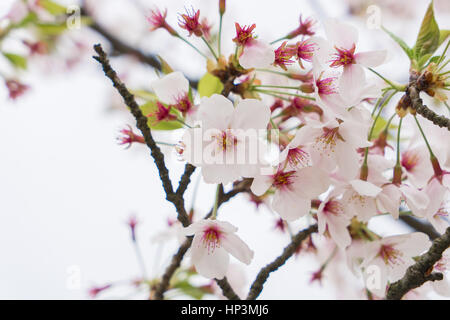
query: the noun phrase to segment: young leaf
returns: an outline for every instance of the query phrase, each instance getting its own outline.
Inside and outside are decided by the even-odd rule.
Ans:
[[[163,131],[174,130],[182,128],[183,126],[180,122],[174,121],[164,121],[156,122],[154,117],[148,117],[148,121],[147,123],[149,127],[153,130],[159,130]],[[157,109],[156,105],[156,101],[150,101],[140,106],[142,112],[146,117]],[[176,110],[172,108],[171,113],[172,113],[179,116],[179,114]]]
[[[431,56],[436,50],[439,46],[440,36],[440,31],[434,16],[433,1],[430,4],[424,17],[422,23],[414,48],[414,55],[417,61],[421,61],[424,56],[429,54]]]
[[[166,75],[172,73],[173,71],[173,70],[169,64],[160,56],[158,54],[157,58],[159,59],[161,66],[161,72]]]
[[[3,53],[3,54],[16,68],[25,69],[27,68],[27,59],[24,57],[23,56],[11,53]]]
[[[219,78],[216,77],[209,73],[206,73],[200,80],[198,86],[198,90],[200,97],[205,97],[203,96],[209,97],[214,94],[220,94],[224,88],[222,83]]]
[[[51,14],[54,15],[63,15],[67,13],[67,8],[53,1],[49,0],[40,0],[39,5]]]
[[[440,45],[450,36],[450,30],[446,29],[447,30],[440,30],[439,46]]]
[[[413,57],[413,50],[400,38],[382,26],[382,29],[399,45],[411,60]]]

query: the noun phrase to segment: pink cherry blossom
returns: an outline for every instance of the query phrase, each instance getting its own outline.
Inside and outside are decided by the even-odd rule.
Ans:
[[[390,236],[375,241],[367,242],[364,246],[364,259],[361,266],[365,270],[364,274],[366,278],[366,285],[369,273],[373,272],[372,275],[378,278],[368,289],[382,298],[385,294],[386,287],[389,282],[392,283],[403,277],[407,268],[415,263],[413,257],[419,256],[430,247],[431,243],[426,234],[415,232],[410,234]]]
[[[331,237],[340,248],[344,249],[351,244],[351,238],[349,232],[347,228],[350,223],[351,219],[347,214],[344,209],[344,205],[341,200],[337,199],[332,192],[320,205],[317,212],[318,226],[319,233],[324,234],[326,230]]]
[[[330,181],[327,173],[320,168],[316,167],[305,167],[297,170],[285,171],[279,168],[276,172],[271,175],[262,175],[255,177],[251,187],[252,192],[256,195],[263,195],[272,185],[275,190],[271,205],[274,211],[278,213],[285,221],[293,221],[309,213],[311,209],[311,200],[315,198],[326,191],[330,185]]]
[[[267,68],[274,62],[275,58],[275,53],[268,43],[258,39],[258,40],[254,38],[253,31],[257,25],[246,26],[242,27],[236,22],[236,36],[233,40],[237,45],[241,46],[243,51],[239,57],[239,62],[241,66],[247,69],[254,68]]]
[[[241,177],[253,177],[259,174],[260,169],[264,162],[260,155],[264,153],[264,145],[259,140],[258,133],[266,131],[270,116],[270,109],[259,100],[247,99],[240,101],[235,108],[230,100],[221,95],[214,94],[210,97],[205,97],[201,102],[197,114],[197,119],[201,124],[201,128],[187,129],[182,139],[185,146],[183,154],[184,159],[194,165],[201,167],[204,180],[208,183],[228,183],[236,180]],[[202,142],[196,139],[198,133],[203,137]],[[237,160],[242,156],[242,164]]]
[[[191,250],[191,260],[195,267],[198,273],[207,278],[211,278],[222,279],[226,275],[229,264],[229,253],[237,259],[246,264],[250,264],[254,254],[252,250],[235,234],[238,229],[234,226],[227,222],[208,219],[195,222],[183,230],[186,236],[194,235]]]

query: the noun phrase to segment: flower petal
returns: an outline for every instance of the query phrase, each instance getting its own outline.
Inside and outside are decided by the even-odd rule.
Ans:
[[[161,102],[168,104],[176,104],[178,98],[188,93],[189,91],[189,82],[182,73],[177,71],[178,72],[173,72],[159,79],[152,82],[151,86],[156,95]]]
[[[227,234],[221,241],[222,247],[237,259],[246,264],[250,264],[253,258],[254,253],[243,240],[234,234]]]
[[[244,69],[257,68],[268,68],[273,63],[275,59],[275,55],[274,51],[270,46],[270,45],[263,42],[259,40],[253,40],[250,45],[245,46],[242,54],[239,58],[239,62]]]
[[[355,54],[355,59],[357,63],[362,65],[366,67],[376,67],[384,63],[386,59],[387,55],[387,51],[385,50],[379,50],[375,51],[361,52]]]

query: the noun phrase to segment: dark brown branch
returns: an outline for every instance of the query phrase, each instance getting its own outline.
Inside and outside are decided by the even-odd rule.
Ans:
[[[435,112],[430,109],[425,105],[420,97],[419,90],[417,87],[417,83],[413,81],[408,87],[406,94],[410,97],[411,106],[416,112],[436,125],[440,127],[446,127],[450,132],[450,119],[446,118],[445,116],[436,114]]]
[[[147,124],[147,119],[143,114],[133,96],[119,78],[116,73],[112,68],[109,62],[108,58],[101,45],[94,45],[94,48],[98,55],[93,57],[102,65],[105,74],[112,82],[114,87],[117,89],[126,104],[135,118],[137,123],[137,128],[141,131],[147,145],[151,149],[151,154],[157,167],[163,186],[166,195],[166,199],[175,205],[178,215],[178,220],[185,226],[189,226],[189,220],[184,205],[184,198],[174,193],[168,170],[165,163],[163,154],[153,138],[151,131]]]
[[[400,215],[400,220],[415,230],[426,234],[433,240],[440,236],[440,234],[435,230],[431,224],[422,222],[416,218],[406,215]]]
[[[216,282],[222,290],[222,294],[230,300],[240,300],[240,298],[234,291],[231,287],[227,280],[227,278],[226,277],[221,280],[215,279]]]
[[[247,300],[253,300],[257,298],[260,294],[263,288],[264,284],[267,280],[271,272],[275,271],[280,267],[294,254],[301,243],[304,240],[312,233],[317,232],[318,228],[317,224],[315,224],[306,229],[299,232],[293,237],[291,243],[284,249],[282,254],[272,262],[265,267],[259,272],[250,289],[250,291],[247,297]]]
[[[431,273],[434,265],[442,258],[442,254],[446,249],[450,247],[450,226],[443,235],[434,240],[428,252],[422,255],[415,264],[408,268],[404,277],[398,281],[390,285],[386,298],[389,300],[399,300],[408,292],[413,289],[421,286],[428,281],[435,281],[444,279],[442,273]]]
[[[196,167],[188,163],[185,167],[185,170],[180,180],[176,193],[177,195],[182,197],[191,181],[190,179],[196,168]]]
[[[151,54],[147,54],[136,48],[126,43],[117,37],[105,28],[92,19],[92,17],[86,9],[87,8],[81,7],[81,13],[83,16],[91,18],[93,21],[88,27],[99,34],[105,38],[110,44],[114,54],[124,54],[133,56],[143,63],[144,63],[161,72],[162,67],[160,62],[156,56]],[[191,87],[196,89],[198,85],[198,80],[188,79],[190,83]]]
[[[165,291],[169,288],[171,278],[180,265],[183,258],[187,251],[190,247],[192,243],[193,238],[189,236],[179,248],[176,254],[172,257],[170,265],[166,269],[162,278],[155,291],[154,299],[159,300],[163,300]]]

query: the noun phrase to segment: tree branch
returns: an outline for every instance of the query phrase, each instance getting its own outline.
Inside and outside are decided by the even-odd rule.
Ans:
[[[240,300],[239,296],[237,295],[229,284],[226,277],[225,277],[221,280],[215,279],[216,282],[222,290],[223,295],[229,299],[230,300]]]
[[[450,226],[443,235],[434,240],[428,252],[422,255],[415,264],[408,268],[404,277],[398,281],[390,285],[386,298],[389,300],[399,300],[408,292],[413,289],[421,286],[428,281],[435,281],[444,279],[442,273],[431,273],[436,262],[437,262],[442,258],[442,254],[446,249],[450,247]]]
[[[318,228],[317,223],[308,228],[297,233],[292,239],[291,243],[284,249],[282,254],[272,262],[262,269],[258,274],[250,289],[247,300],[253,300],[257,298],[260,294],[263,288],[264,284],[267,280],[271,272],[275,271],[281,266],[294,254],[301,243],[304,240],[312,233],[317,232]]]
[[[436,114],[435,112],[430,109],[425,105],[424,105],[419,93],[420,91],[417,86],[417,82],[412,80],[407,89],[406,94],[410,99],[411,105],[414,110],[419,114],[430,121],[434,124],[440,127],[446,127],[450,132],[450,119],[446,118],[445,116]]]
[[[166,199],[174,205],[178,214],[178,219],[186,228],[190,223],[184,205],[184,198],[178,194],[174,193],[168,170],[165,163],[163,154],[153,138],[151,131],[147,124],[147,119],[143,114],[133,96],[119,78],[116,73],[112,68],[109,62],[108,58],[101,45],[97,43],[94,48],[98,55],[93,57],[102,65],[105,74],[111,81],[122,97],[125,103],[129,108],[136,120],[138,129],[142,132],[147,146],[151,149],[151,154],[157,167],[162,184],[166,195]],[[192,170],[188,170],[189,173]]]
[[[426,234],[433,240],[440,236],[440,234],[435,230],[431,224],[422,222],[416,218],[406,215],[401,215],[400,218],[401,221],[406,224],[410,227],[415,230]]]
[[[161,72],[162,68],[160,61],[156,56],[151,54],[147,54],[136,48],[126,43],[117,37],[94,20],[86,8],[82,6],[80,9],[83,16],[91,18],[92,22],[88,27],[105,38],[111,45],[113,52],[117,54],[123,54],[132,55],[142,62]],[[191,87],[196,89],[198,86],[198,80],[188,79]]]
[[[180,247],[175,255],[172,257],[170,265],[166,269],[162,277],[161,281],[156,288],[154,298],[157,300],[161,300],[164,298],[164,294],[167,290],[169,286],[171,278],[180,265],[187,251],[190,247],[192,243],[193,237],[188,237]]]

